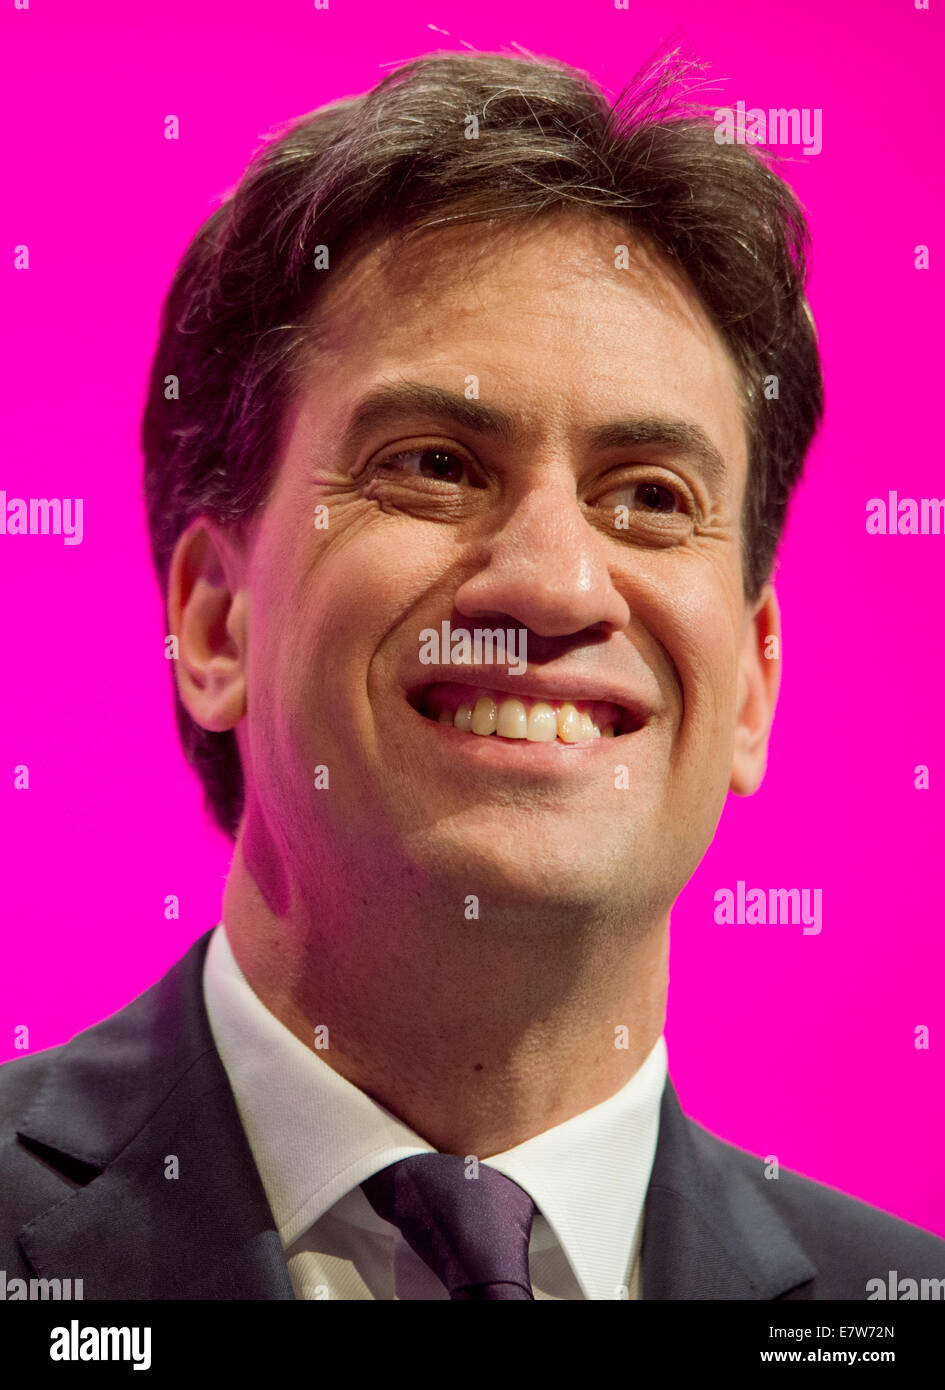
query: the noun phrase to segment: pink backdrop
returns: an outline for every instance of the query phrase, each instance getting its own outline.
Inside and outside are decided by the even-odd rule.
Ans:
[[[772,8],[750,3],[580,3],[331,0],[326,11],[305,0],[139,0],[82,5],[36,0],[23,12],[6,3],[2,23],[8,199],[3,228],[5,450],[0,485],[11,496],[84,497],[84,539],[0,536],[5,662],[0,736],[4,932],[0,1057],[14,1057],[14,1027],[28,1024],[32,1051],[63,1042],[140,993],[218,918],[230,847],[210,826],[176,743],[161,606],[148,561],[137,434],[160,302],[187,239],[238,179],[248,157],[272,127],[334,98],[364,91],[397,62],[438,47],[524,50],[572,61],[615,91],[672,30],[725,81],[712,103],[822,109],[823,152],[785,166],[810,215],[815,247],[811,297],[824,351],[829,410],[781,550],[785,673],[768,778],[756,798],[730,801],[714,844],[674,911],[668,1037],[672,1073],[687,1111],[720,1135],[945,1236],[943,925],[940,888],[943,646],[940,621],[943,536],[867,536],[863,520],[870,497],[945,495],[936,431],[942,375],[941,6],[917,12],[911,0],[798,1]],[[744,879],[751,886],[820,887],[824,930],[715,924],[713,894]],[[29,245],[29,270],[14,270],[13,247]],[[180,920],[164,920],[165,895],[180,897]],[[14,790],[16,765],[29,765],[30,790]],[[914,268],[914,247],[930,245],[930,269]],[[164,139],[165,115],[180,118],[180,140]],[[930,766],[929,790],[914,788],[915,765]],[[917,1025],[930,1028],[928,1049],[915,1048]]]

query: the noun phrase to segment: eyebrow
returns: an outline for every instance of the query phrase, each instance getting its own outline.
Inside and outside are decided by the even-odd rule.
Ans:
[[[470,431],[495,439],[513,447],[522,436],[513,415],[501,408],[484,404],[443,388],[417,382],[406,381],[376,388],[361,400],[352,412],[344,432],[343,445],[346,451],[355,451],[373,431],[385,425],[395,424],[411,415],[421,415],[443,419]],[[613,420],[583,432],[582,441],[588,447],[599,450],[653,446],[688,455],[696,462],[710,484],[721,487],[729,474],[723,456],[702,427],[692,422],[672,417],[645,415]]]

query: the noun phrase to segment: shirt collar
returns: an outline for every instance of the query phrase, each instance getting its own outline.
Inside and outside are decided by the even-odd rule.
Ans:
[[[369,1231],[390,1232],[359,1189],[365,1178],[403,1157],[436,1150],[402,1121],[338,1073],[283,1025],[254,993],[236,961],[221,922],[210,937],[202,984],[209,1022],[285,1250],[327,1211]],[[643,1210],[657,1144],[660,1104],[667,1073],[666,1045],[662,1035],[638,1071],[617,1093],[601,1103],[487,1161],[530,1193],[570,1263],[587,1299],[618,1298],[641,1239]]]

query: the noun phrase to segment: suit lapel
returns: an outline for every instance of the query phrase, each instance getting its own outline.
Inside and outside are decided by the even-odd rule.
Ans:
[[[207,932],[160,981],[131,1004],[61,1049],[35,1102],[18,1131],[23,1144],[63,1177],[55,1202],[33,1217],[20,1232],[19,1245],[36,1277],[83,1278],[85,1299],[294,1299],[278,1233],[209,1026],[202,994],[202,967],[211,932]]]
[[[806,1297],[802,1287],[814,1279],[816,1271],[769,1199],[749,1180],[739,1164],[726,1157],[727,1147],[684,1116],[671,1081],[667,1080],[662,1099],[658,1145],[646,1201],[642,1255],[642,1298],[648,1300],[774,1300],[796,1289],[795,1297]]]

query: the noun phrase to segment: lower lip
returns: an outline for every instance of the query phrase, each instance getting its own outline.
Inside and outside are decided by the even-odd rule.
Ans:
[[[570,745],[561,741],[534,741],[505,738],[496,734],[478,735],[430,719],[420,714],[408,703],[409,710],[423,726],[441,741],[441,745],[451,758],[462,756],[485,767],[517,771],[522,770],[545,774],[550,773],[568,774],[588,766],[600,759],[614,763],[616,750],[625,748],[627,739],[635,735],[625,735],[619,738],[596,738]]]

